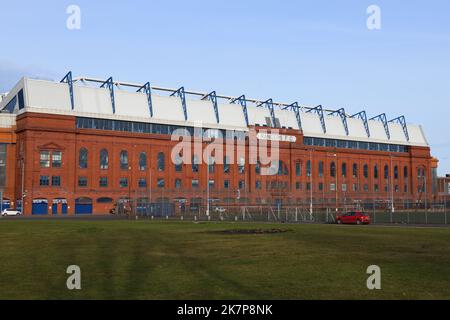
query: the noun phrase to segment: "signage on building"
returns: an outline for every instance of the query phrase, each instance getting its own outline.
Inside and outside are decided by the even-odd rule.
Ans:
[[[266,140],[273,141],[284,142],[295,143],[297,140],[298,139],[294,136],[277,134],[265,133],[259,133],[258,132],[257,137],[259,140]]]
[[[447,194],[450,194],[450,183],[448,183],[447,186]]]

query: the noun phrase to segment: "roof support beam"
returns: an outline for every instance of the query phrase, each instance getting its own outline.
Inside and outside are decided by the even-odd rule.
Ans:
[[[272,126],[275,127],[275,114],[274,110],[273,101],[272,99],[269,99],[257,105],[256,107],[266,107],[269,109],[271,118],[272,120]]]
[[[171,96],[177,96],[181,99],[182,105],[183,110],[184,114],[185,121],[189,120],[188,119],[187,109],[186,104],[186,97],[184,87],[182,87],[180,88],[171,94]]]
[[[72,73],[70,70],[65,77],[59,82],[63,83],[67,83],[69,87],[69,91],[71,104],[71,109],[74,110],[74,97],[73,82]]]
[[[406,138],[408,142],[410,141],[409,134],[407,126],[405,117],[403,115],[401,116],[396,118],[389,121],[390,123],[395,122],[399,123],[401,124]]]
[[[348,126],[346,113],[344,108],[342,108],[330,113],[329,115],[334,115],[338,114],[341,118],[347,136],[349,135],[349,131]]]
[[[384,126],[386,133],[388,139],[390,140],[390,133],[388,125],[387,118],[385,113],[383,113],[370,119],[368,120],[377,120],[382,122]]]
[[[113,78],[111,77],[107,79],[100,87],[101,88],[107,87],[108,88],[110,92],[110,96],[111,100],[113,114],[115,114],[115,102],[114,89],[114,85]]]
[[[203,98],[202,96],[202,100],[209,99],[213,104],[214,109],[217,123],[219,124],[220,122],[218,107],[217,96],[215,91],[212,91],[212,92],[207,95],[206,94]]]
[[[149,82],[147,82],[147,83],[137,90],[137,92],[145,92],[147,96],[148,105],[150,116],[151,117],[153,117],[153,111],[151,93],[151,87]]]
[[[301,107],[299,106],[298,102],[295,102],[290,105],[286,107],[282,108],[282,110],[288,110],[294,111],[300,132],[302,129],[302,124],[301,120],[300,111]]]
[[[242,107],[245,120],[247,127],[249,126],[249,122],[247,108],[247,101],[245,95],[241,95],[240,97],[230,100],[230,104],[234,104],[238,101],[241,105]]]
[[[310,109],[305,112],[309,113],[313,112],[319,115],[320,120],[322,127],[324,135],[325,134],[327,130],[326,131],[326,126],[324,118],[324,111],[322,105],[320,105],[318,106]]]
[[[352,118],[358,118],[362,120],[367,134],[367,137],[370,138],[370,131],[367,118],[367,115],[365,111],[362,111],[358,113],[351,116],[349,117]]]

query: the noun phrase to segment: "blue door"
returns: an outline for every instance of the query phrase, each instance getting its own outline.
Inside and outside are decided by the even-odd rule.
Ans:
[[[53,215],[57,215],[58,213],[58,205],[57,203],[53,203],[52,206],[52,213]]]
[[[32,203],[32,214],[35,215],[47,215],[48,213],[48,202],[41,201],[37,201]]]
[[[67,214],[67,203],[62,203],[62,214],[65,215]]]
[[[92,214],[93,212],[93,208],[92,199],[88,198],[80,198],[75,200],[75,214]]]

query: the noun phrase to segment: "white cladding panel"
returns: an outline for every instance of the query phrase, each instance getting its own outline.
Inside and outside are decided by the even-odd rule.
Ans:
[[[94,88],[78,86],[74,86],[75,104],[75,110],[79,112],[91,113],[100,114],[112,114],[112,106],[109,89],[103,88]]]
[[[379,142],[385,140],[387,143],[388,139],[384,126],[382,122],[381,121],[369,120],[368,122],[369,128],[371,135],[371,139],[376,140]]]
[[[388,123],[389,130],[390,136],[392,143],[407,143],[407,140],[405,135],[403,129],[402,125],[397,123]]]
[[[220,104],[218,105],[220,121],[222,125],[234,127],[247,127],[245,120],[245,118],[241,104]]]
[[[347,122],[350,135],[349,134],[349,139],[361,140],[362,139],[363,140],[368,138],[364,123],[361,119],[349,118],[347,118]]]
[[[263,126],[261,125],[266,125],[266,117],[272,118],[271,117],[270,112],[267,108],[263,107],[249,106],[247,108],[248,112],[249,122],[250,125],[258,125]]]
[[[424,145],[428,145],[428,142],[426,138],[422,129],[422,126],[416,125],[408,125],[408,131],[410,138],[410,142],[411,144]]]
[[[16,125],[16,115],[14,114],[4,114],[0,113],[0,128],[10,128],[15,125]]]
[[[217,125],[217,122],[213,105],[212,101],[194,100],[187,100],[188,120],[191,122],[196,122],[200,123],[213,125]]]
[[[32,107],[61,110],[70,111],[71,107],[70,96],[68,84],[64,83],[57,83],[45,81],[37,80],[32,80],[28,79],[26,82],[28,102],[28,107]]]
[[[169,97],[154,95],[152,95],[152,103],[154,115],[154,118],[159,120],[174,121],[180,121],[184,122],[185,120],[184,114],[182,106],[181,99],[177,97]]]
[[[299,129],[296,117],[295,112],[291,110],[282,110],[279,109],[275,110],[275,115],[280,121],[281,126],[284,127],[288,128],[290,127],[297,130]]]
[[[342,120],[339,116],[324,116],[324,118],[326,126],[327,131],[326,129],[327,134],[335,136],[339,136],[346,140],[347,136]]]
[[[115,101],[116,115],[128,116],[135,117],[150,118],[150,114],[147,99],[147,95],[144,93],[131,92],[125,91],[115,90]]]
[[[319,115],[318,115],[314,113],[301,113],[301,115],[303,130],[305,136],[317,136],[321,137],[324,135]]]

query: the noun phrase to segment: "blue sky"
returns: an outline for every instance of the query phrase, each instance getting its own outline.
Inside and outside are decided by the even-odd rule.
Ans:
[[[450,4],[449,0],[411,1],[348,0],[284,1],[223,0],[217,1],[87,1],[44,1],[10,1],[2,3],[0,26],[2,37],[0,59],[0,92],[8,91],[23,75],[59,80],[67,71],[72,70],[74,74],[105,78],[111,75],[123,81],[143,82],[150,81],[154,85],[175,87],[183,85],[188,89],[205,91],[212,90],[231,95],[245,95],[258,98],[272,98],[283,101],[296,101],[309,105],[321,104],[330,108],[345,107],[350,113],[366,109],[371,116],[385,111],[391,119],[404,113],[408,122],[423,125],[433,153],[440,161],[440,174],[450,173],[450,140],[447,127],[450,117]],[[366,8],[374,3],[381,8],[382,28],[378,31],[369,31],[366,27]],[[66,9],[71,3],[81,7],[81,30],[68,30]]]

